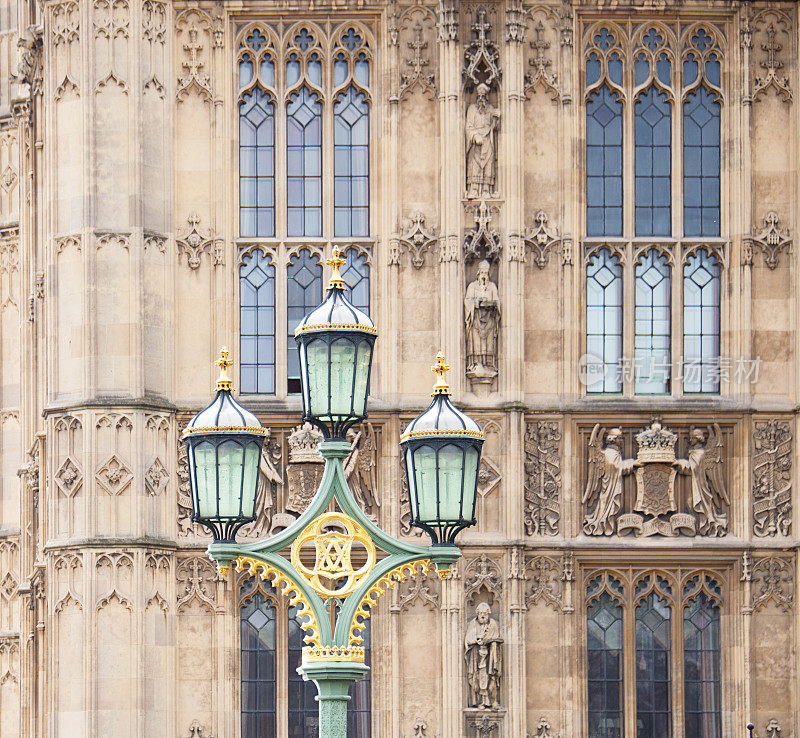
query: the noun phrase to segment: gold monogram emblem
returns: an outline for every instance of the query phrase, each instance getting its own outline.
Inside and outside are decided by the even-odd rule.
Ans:
[[[312,588],[323,598],[345,597],[352,593],[373,568],[376,561],[376,549],[367,532],[353,519],[342,513],[328,512],[315,520],[300,534],[291,546],[291,563],[304,577]],[[353,559],[358,556],[358,569],[354,568]],[[314,557],[313,567],[309,567],[312,552]],[[356,553],[353,545],[357,545]]]

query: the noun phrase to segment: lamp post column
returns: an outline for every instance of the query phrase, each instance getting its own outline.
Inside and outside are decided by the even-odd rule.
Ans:
[[[319,736],[326,738],[347,738],[347,712],[350,699],[349,693],[351,685],[364,677],[368,670],[366,665],[354,662],[321,661],[302,665],[298,670],[304,679],[313,681],[317,687],[318,693],[316,698],[319,703]]]

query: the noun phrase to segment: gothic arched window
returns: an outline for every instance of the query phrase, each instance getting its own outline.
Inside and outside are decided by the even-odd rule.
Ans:
[[[623,81],[622,57],[618,39],[613,31],[603,27],[592,38],[586,60],[586,129],[587,163],[586,167],[587,205],[587,235],[592,236],[621,236],[623,232],[623,105],[624,95],[621,88]]]
[[[271,588],[266,593],[255,579],[248,579],[240,586],[241,722],[242,738],[259,738],[263,736],[276,734],[277,694],[277,601]]]
[[[350,302],[368,315],[370,311],[370,266],[366,255],[351,247],[345,253],[346,263],[340,272],[346,288],[345,293]]]
[[[287,230],[288,236],[322,236],[322,105],[318,95],[304,85],[289,97],[287,108]]]
[[[313,682],[303,680],[297,669],[301,665],[302,659],[302,649],[304,645],[304,632],[301,627],[295,606],[288,611],[288,738],[310,738],[318,736],[319,730],[318,712],[319,708],[316,698],[317,690]]]
[[[721,267],[717,258],[701,247],[687,257],[684,267],[683,281],[684,289],[683,332],[684,336],[683,379],[683,392],[688,393],[718,393],[720,385],[719,359],[720,355],[720,327]]]
[[[683,66],[683,152],[684,236],[719,236],[721,231],[721,89],[721,55],[713,37],[703,26],[688,35],[685,46]]]
[[[266,36],[256,28],[244,37],[239,48],[239,179],[240,235],[246,237],[269,237],[275,235],[275,72],[274,51]]]
[[[634,59],[634,84],[637,91],[634,104],[635,217],[635,236],[671,236],[671,201],[672,197],[671,172],[672,108],[671,104],[672,60],[666,33],[653,26],[641,37]]]
[[[684,608],[684,683],[685,705],[685,738],[720,738],[722,734],[720,696],[721,674],[720,625],[720,610],[718,604],[702,591]]]
[[[307,249],[301,249],[291,258],[287,270],[287,393],[297,393],[301,392],[299,355],[294,337],[295,329],[305,315],[322,302],[323,291],[322,276],[322,267],[318,257]]]
[[[587,264],[586,279],[586,322],[587,342],[586,379],[588,392],[619,392],[622,388],[620,365],[622,354],[622,266],[618,256],[604,247],[591,256]]]
[[[641,255],[635,266],[635,393],[640,394],[662,394],[669,392],[671,367],[670,345],[671,339],[671,271],[668,258],[656,249],[651,249]]]
[[[244,257],[240,268],[240,363],[241,375],[240,384],[242,393],[272,394],[275,390],[275,270],[271,257],[264,254],[259,248]]]
[[[587,658],[588,680],[588,738],[623,738],[623,610],[619,603],[607,592],[603,592],[587,607]]]
[[[637,605],[635,620],[636,661],[636,702],[637,738],[662,738],[671,734],[671,609],[668,603],[653,591]]]

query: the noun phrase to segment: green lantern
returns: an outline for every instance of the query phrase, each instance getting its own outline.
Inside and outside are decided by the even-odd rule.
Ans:
[[[345,438],[347,431],[353,424],[366,418],[372,357],[377,331],[369,317],[350,303],[344,295],[345,284],[338,271],[345,262],[338,249],[334,249],[332,258],[327,262],[333,269],[328,295],[323,303],[306,316],[294,331],[300,354],[302,394],[304,411],[303,419],[319,427],[326,438]]]
[[[256,519],[255,505],[260,458],[266,432],[257,418],[232,398],[228,368],[232,365],[227,349],[223,348],[216,364],[221,370],[213,402],[190,421],[183,435],[186,444],[193,509],[193,521],[198,522],[210,530],[215,541],[233,542],[237,531],[244,525]]]
[[[428,532],[434,545],[453,545],[455,537],[461,530],[475,524],[475,505],[480,457],[485,436],[476,422],[453,406],[450,400],[450,389],[443,376],[449,369],[440,351],[433,370],[437,375],[431,405],[408,425],[401,437],[401,445],[407,473],[412,524]]]

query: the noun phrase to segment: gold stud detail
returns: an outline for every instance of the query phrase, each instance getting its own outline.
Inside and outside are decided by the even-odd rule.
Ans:
[[[436,364],[430,368],[437,376],[432,395],[450,395],[450,388],[445,379],[445,374],[449,371],[451,367],[445,363],[445,359],[444,354],[440,351],[436,357]]]
[[[341,267],[345,265],[346,261],[342,256],[338,247],[334,247],[332,253],[332,257],[325,262],[332,268],[332,273],[328,285],[328,289],[336,288],[341,289],[345,289],[345,284],[341,276],[340,271]]]
[[[220,370],[220,374],[216,384],[216,390],[224,390],[231,391],[232,387],[231,379],[228,374],[228,370],[233,364],[229,357],[229,352],[226,346],[220,349],[220,358],[214,363]]]

